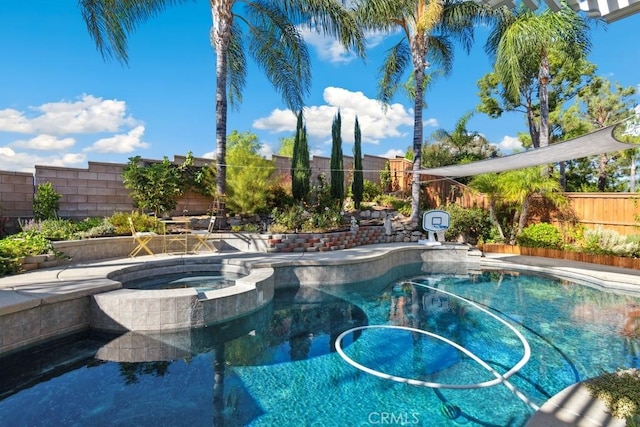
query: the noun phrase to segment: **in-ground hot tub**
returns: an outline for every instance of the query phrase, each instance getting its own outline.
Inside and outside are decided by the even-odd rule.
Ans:
[[[272,300],[274,291],[273,276],[273,268],[261,268],[248,271],[242,267],[194,259],[184,258],[174,260],[150,261],[113,272],[107,278],[124,284],[122,289],[93,295],[91,306],[91,327],[98,330],[118,332],[131,331],[157,331],[185,329],[223,322],[248,314],[262,307]]]

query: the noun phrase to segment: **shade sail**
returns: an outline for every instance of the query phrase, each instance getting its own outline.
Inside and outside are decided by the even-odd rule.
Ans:
[[[637,148],[637,145],[622,143],[613,138],[613,128],[618,125],[613,125],[582,136],[561,143],[553,144],[549,146],[503,157],[489,159],[467,164],[461,164],[429,169],[421,169],[417,174],[447,177],[462,177],[473,176],[488,173],[494,173],[571,160],[599,154]]]

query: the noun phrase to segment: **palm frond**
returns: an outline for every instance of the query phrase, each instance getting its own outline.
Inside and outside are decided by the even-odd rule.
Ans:
[[[191,0],[78,0],[83,19],[90,35],[93,39],[99,52],[105,60],[114,58],[125,64],[128,62],[127,45],[128,35],[136,30],[139,25],[163,12],[168,6],[186,3]]]
[[[429,48],[427,52],[427,59],[430,64],[437,64],[445,76],[450,74],[453,66],[454,50],[454,46],[447,36],[439,35],[441,36],[432,36],[428,37],[428,44]]]
[[[439,0],[430,0],[423,9],[421,7],[417,21],[416,30],[419,32],[424,32],[428,33],[441,22],[444,6]]]
[[[355,14],[344,6],[342,2],[335,0],[284,0],[280,2],[282,9],[292,22],[296,24],[302,25],[320,32],[324,34],[336,37],[346,50],[356,52],[360,57],[365,57],[365,41],[362,27],[358,24]]]
[[[292,111],[298,111],[304,107],[304,98],[309,92],[311,83],[310,60],[307,48],[301,33],[297,27],[290,22],[284,11],[272,3],[257,1],[247,4],[246,9],[251,35],[249,43],[249,51],[275,88],[281,93],[283,100]]]
[[[242,30],[235,21],[231,28],[232,33],[227,52],[227,82],[228,86],[227,95],[229,101],[232,108],[238,107],[242,101],[242,93],[246,83],[247,69],[246,58],[242,41]]]
[[[400,42],[388,50],[388,53],[383,64],[379,70],[380,80],[378,86],[378,99],[385,105],[389,104],[400,84],[400,81],[407,67],[411,62],[411,52],[405,38],[400,41]]]

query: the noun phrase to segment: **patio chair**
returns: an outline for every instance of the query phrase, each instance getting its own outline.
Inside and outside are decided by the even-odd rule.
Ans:
[[[128,218],[133,238],[134,238],[134,244],[136,244],[135,248],[130,252],[129,256],[134,257],[138,255],[142,250],[146,251],[150,255],[155,255],[147,245],[150,241],[154,237],[158,235],[154,232],[140,232],[136,231],[132,218]]]
[[[207,230],[194,230],[190,233],[197,239],[196,243],[193,248],[193,251],[196,252],[203,247],[207,247],[210,252],[214,252],[214,247],[207,242],[211,238],[215,228],[216,220],[216,216],[215,214],[211,216],[209,224]]]

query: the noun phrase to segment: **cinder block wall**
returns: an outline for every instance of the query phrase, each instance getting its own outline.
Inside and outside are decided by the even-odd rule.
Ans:
[[[35,165],[35,176],[29,173],[19,172],[0,171],[0,217],[8,218],[7,229],[12,232],[18,228],[17,218],[33,218],[32,206],[35,189],[37,185],[51,182],[56,192],[61,194],[59,215],[64,218],[79,219],[110,216],[113,212],[128,212],[134,209],[128,190],[124,187],[121,176],[125,164],[94,162],[89,161],[87,168],[75,168]],[[170,213],[171,216],[208,214],[213,202],[211,198],[189,191],[178,202],[176,210]],[[364,155],[363,160],[364,178],[379,184],[379,171],[383,169],[387,159],[380,157]],[[311,159],[312,184],[317,185],[317,176],[324,172],[329,181],[330,158],[316,156]],[[279,156],[272,156],[278,172],[289,175],[291,165],[290,158]],[[345,172],[345,190],[352,181],[353,157],[344,156],[343,161]],[[211,163],[211,159],[195,158],[194,165],[199,166]],[[185,156],[174,156],[174,163],[179,164],[185,161]]]
[[[89,162],[88,169],[77,169],[60,167],[36,165],[35,183],[38,185],[50,182],[57,193],[61,193],[59,215],[64,218],[78,218],[109,216],[114,212],[123,211],[131,211],[134,207],[128,194],[129,192],[123,185],[121,175],[124,164]]]
[[[8,231],[16,230],[18,227],[18,218],[29,218],[33,216],[32,204],[34,191],[34,176],[30,173],[18,172],[0,171],[0,218],[3,222],[0,226],[0,232],[3,226]],[[6,223],[1,219],[7,218]]]

